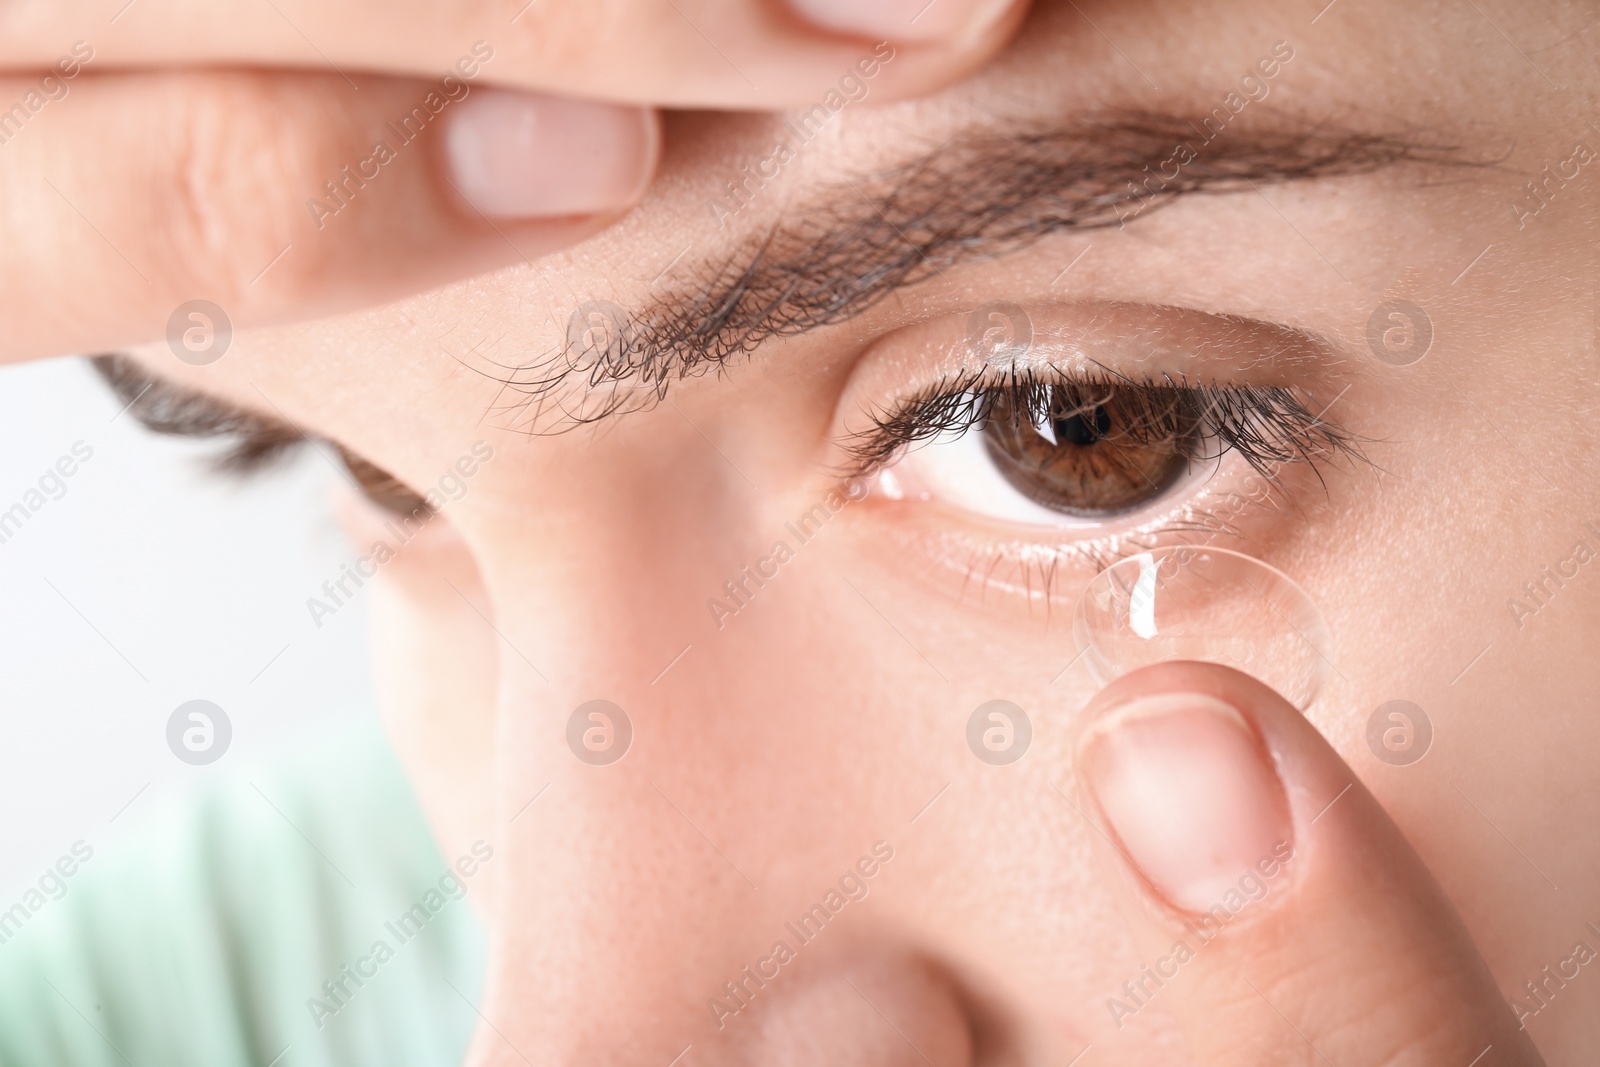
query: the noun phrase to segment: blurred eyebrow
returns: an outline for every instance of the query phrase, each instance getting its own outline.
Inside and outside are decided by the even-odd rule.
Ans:
[[[1277,183],[1368,173],[1406,162],[1461,164],[1456,147],[1419,141],[1413,135],[1321,130],[1217,131],[1182,116],[1126,113],[1064,127],[966,134],[901,166],[828,189],[734,251],[675,272],[688,279],[629,310],[598,300],[579,306],[565,346],[509,371],[502,381],[517,398],[511,423],[541,432],[541,416],[558,414],[563,429],[649,406],[664,398],[671,382],[726,367],[771,338],[795,336],[859,316],[896,292],[962,263],[1013,253],[1048,235],[1115,227],[1191,193],[1235,192]]]

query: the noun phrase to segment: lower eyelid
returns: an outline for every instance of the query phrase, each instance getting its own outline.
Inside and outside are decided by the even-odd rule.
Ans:
[[[1041,606],[1052,613],[1069,609],[1094,574],[1127,555],[1175,543],[1237,545],[1276,540],[1277,523],[1300,512],[1278,506],[1306,486],[1277,484],[1261,476],[1237,455],[1224,456],[1199,486],[1134,521],[1104,522],[1095,530],[1020,525],[976,519],[933,501],[893,500],[875,489],[858,515],[872,521],[872,534],[863,540],[864,549],[880,556],[884,565],[936,586],[960,600],[997,605],[1009,601]]]

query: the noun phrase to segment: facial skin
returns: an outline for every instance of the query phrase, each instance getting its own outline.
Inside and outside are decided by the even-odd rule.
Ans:
[[[1584,565],[1535,611],[1523,585],[1567,558],[1600,515],[1594,382],[1600,158],[1542,192],[1546,203],[1518,226],[1525,182],[1600,144],[1592,4],[1377,6],[1349,0],[1327,9],[1250,3],[1041,5],[1014,45],[977,78],[918,103],[851,103],[723,227],[708,202],[781,137],[782,118],[680,113],[666,122],[662,179],[632,216],[572,252],[355,316],[240,334],[220,364],[185,369],[160,348],[138,353],[156,371],[338,441],[419,488],[431,487],[481,438],[495,451],[443,514],[461,540],[401,554],[385,573],[378,641],[398,741],[450,855],[480,835],[496,848],[491,974],[469,1063],[667,1063],[688,1044],[697,1063],[1069,1063],[1173,1064],[1186,1055],[1159,1001],[1116,1026],[1106,1005],[1142,965],[1090,863],[1091,829],[1070,804],[1069,728],[1098,685],[1075,656],[1070,611],[1097,566],[1137,545],[1181,540],[1173,497],[1091,531],[1017,526],[941,501],[872,497],[843,507],[731,616],[708,608],[810,508],[840,490],[843,435],[953,368],[974,308],[997,299],[1026,309],[1048,359],[1088,347],[1109,368],[1136,375],[1154,337],[1185,337],[1192,380],[1297,387],[1361,442],[1364,457],[1283,469],[1277,490],[1204,538],[1270,562],[1302,584],[1327,618],[1333,666],[1309,715],[1388,810],[1456,904],[1507,997],[1570,950],[1599,912],[1600,852],[1585,832],[1600,810],[1594,722],[1600,583]],[[992,258],[951,261],[847,320],[763,343],[719,373],[672,381],[665,400],[590,427],[564,428],[551,407],[583,408],[574,386],[557,389],[534,420],[524,385],[561,349],[572,309],[593,298],[632,308],[686,293],[765,233],[859,188],[862,206],[884,190],[877,176],[971,132],[1073,124],[1110,113],[1163,112],[1200,122],[1280,40],[1294,55],[1214,141],[1217,154],[1288,133],[1364,131],[1457,150],[1361,173],[1188,195],[1106,228],[1053,233]],[[757,960],[879,840],[894,850],[867,888],[719,1030],[706,1004]],[[1577,1064],[1600,1040],[1600,980],[1584,976],[1526,1024],[1550,1064]],[[1436,734],[1426,760],[1392,767],[1366,748],[1368,715],[1395,697],[1425,708]],[[622,761],[591,767],[566,746],[567,716],[597,697],[626,709],[634,736]],[[976,760],[964,737],[971,710],[999,698],[1029,712],[1033,745],[1009,767]],[[1434,342],[1419,363],[1393,367],[1372,356],[1367,321],[1390,298],[1426,308]],[[1277,327],[1313,336],[1306,358],[1268,361],[1248,347]],[[437,580],[476,566],[482,615]],[[1242,491],[1243,474],[1225,463],[1209,487],[1213,510]],[[991,190],[975,182],[949,191],[958,214]]]

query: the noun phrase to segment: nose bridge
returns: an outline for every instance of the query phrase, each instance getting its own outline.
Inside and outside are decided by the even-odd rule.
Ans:
[[[912,1067],[927,1062],[960,1067],[972,1061],[967,1012],[954,982],[873,918],[867,903],[897,857],[887,841],[869,843],[825,878],[808,874],[822,863],[812,851],[801,862],[766,862],[751,853],[751,839],[730,833],[730,820],[705,810],[716,794],[691,789],[672,797],[646,774],[594,783],[561,782],[550,806],[525,812],[507,850],[510,875],[500,901],[505,917],[495,922],[491,968],[469,1067],[664,1064]]]
[[[811,1015],[855,1028],[865,1019],[847,984],[824,994],[832,955],[871,960],[883,950],[856,941],[872,928],[867,901],[884,886],[896,852],[878,826],[899,828],[915,811],[870,754],[892,739],[893,729],[837,695],[825,702],[828,680],[800,661],[777,621],[741,618],[741,629],[689,650],[659,678],[624,680],[608,658],[660,640],[662,621],[614,610],[604,644],[569,636],[564,666],[546,667],[547,681],[514,656],[504,656],[497,759],[504,863],[491,969],[473,1063],[667,1064],[689,1045],[684,1063],[769,1062],[758,1051],[767,1032],[794,1034]],[[852,1062],[843,1046],[801,1043],[776,1062]],[[899,1053],[862,1037],[878,1063],[897,1063]],[[863,743],[861,723],[888,734]],[[513,620],[504,627],[512,640],[521,630]]]
[[[686,533],[716,527],[711,518],[680,515],[658,523],[653,543],[531,559],[526,546],[507,542],[487,569],[502,650],[495,765],[505,862],[474,1064],[666,1064],[811,1063],[923,1063],[896,1031],[945,1018],[923,1043],[961,1049],[961,1009],[945,985],[914,981],[922,964],[894,964],[884,977],[868,965],[903,957],[912,934],[870,937],[881,924],[871,910],[889,899],[895,839],[941,783],[924,750],[909,758],[898,705],[923,703],[900,674],[926,668],[910,657],[886,670],[875,644],[858,636],[878,620],[827,563],[829,530],[815,514],[791,536],[804,550],[777,561],[768,537],[739,537],[737,548],[714,552]],[[904,1008],[892,1027],[841,975],[890,1011],[909,988],[938,1009]]]
[[[682,809],[694,800],[669,797],[645,770],[584,766],[557,781],[509,829],[507,855],[508,875],[495,922],[488,993],[481,1009],[486,1029],[477,1036],[474,1047],[485,1063],[614,1064],[668,1063],[704,1029],[704,1000],[738,973],[740,952],[759,939],[759,889],[722,854],[711,836],[719,832],[718,821],[700,817],[703,834]]]
[[[634,614],[616,600],[589,605],[582,625],[540,646],[553,663],[539,667],[503,656],[497,771],[505,867],[492,938],[491,971],[472,1063],[669,1064],[689,1045],[703,1046],[716,1031],[706,1005],[771,948],[770,900],[783,883],[768,854],[768,803],[743,788],[752,750],[760,747],[742,710],[746,695],[717,692],[726,667],[715,651],[690,650],[661,677],[641,677],[626,669],[673,628],[661,613]],[[505,626],[509,638],[527,630],[511,620]],[[605,640],[586,638],[594,626]]]

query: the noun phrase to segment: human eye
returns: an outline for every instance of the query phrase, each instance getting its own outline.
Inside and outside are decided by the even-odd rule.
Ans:
[[[1331,348],[1297,331],[1219,316],[1118,307],[1035,316],[1033,344],[1007,358],[976,352],[937,327],[890,345],[899,347],[855,394],[835,436],[841,470],[870,486],[866,497],[888,516],[896,551],[931,553],[966,573],[981,570],[985,580],[1046,594],[1072,564],[1105,565],[1126,553],[1173,541],[1235,536],[1264,528],[1257,515],[1295,513],[1283,505],[1326,490],[1328,469],[1347,459],[1362,463],[1361,436],[1342,427],[1328,413],[1345,391],[1323,369],[1340,362]]]
[[[1204,484],[1229,460],[1241,462],[1266,479],[1276,479],[1285,464],[1315,464],[1356,450],[1351,435],[1313,411],[1296,391],[1286,387],[1190,382],[1168,377],[1153,382],[1133,379],[1101,369],[1089,376],[1032,368],[994,373],[983,370],[938,383],[877,417],[848,443],[857,476],[876,474],[878,493],[892,499],[937,499],[988,518],[1027,524],[1095,529],[1112,520],[1133,518]]]

